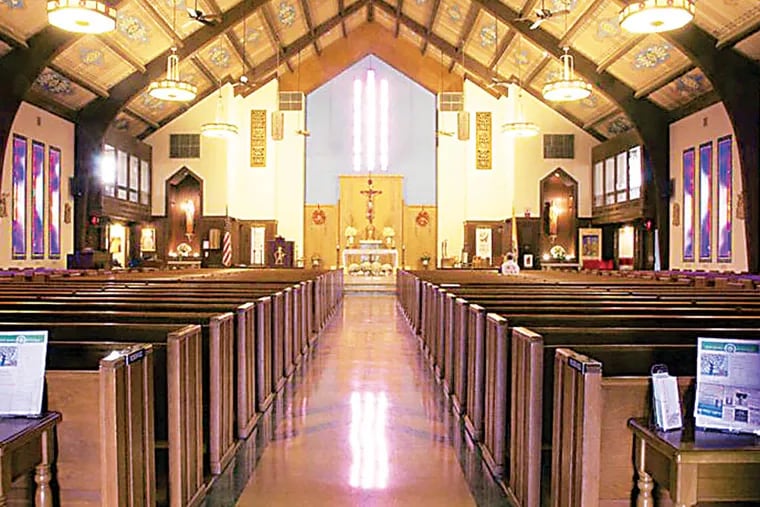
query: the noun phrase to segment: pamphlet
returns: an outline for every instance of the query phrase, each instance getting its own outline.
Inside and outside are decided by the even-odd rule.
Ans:
[[[739,340],[708,338],[698,338],[697,371],[697,383],[695,409],[695,425],[700,428],[725,430],[734,432],[760,433],[760,340]]]
[[[658,364],[652,367],[652,374],[654,403],[655,423],[657,428],[667,431],[682,428],[682,417],[680,403],[680,399],[676,377],[669,375],[667,366]]]
[[[44,382],[45,365],[48,336],[47,331],[14,331],[12,332],[0,332],[0,416],[34,416],[41,414]]]

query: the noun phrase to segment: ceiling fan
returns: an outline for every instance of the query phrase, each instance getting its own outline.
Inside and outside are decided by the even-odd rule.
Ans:
[[[556,16],[564,15],[570,13],[570,9],[566,7],[565,9],[554,11],[545,7],[544,0],[541,0],[541,8],[535,10],[535,15],[536,19],[534,20],[530,17],[520,17],[515,19],[514,21],[534,21],[528,29],[534,30],[541,26],[542,23],[551,19]]]
[[[212,26],[216,24],[220,20],[220,16],[213,14],[204,14],[204,12],[198,8],[198,4],[197,0],[195,2],[194,8],[187,7],[187,11],[188,15],[191,19],[196,21],[202,24]]]

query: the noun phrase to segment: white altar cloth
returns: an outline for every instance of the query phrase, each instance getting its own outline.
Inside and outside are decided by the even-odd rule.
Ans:
[[[383,249],[352,248],[348,249],[344,249],[342,253],[342,258],[344,269],[346,271],[350,263],[355,263],[359,264],[366,261],[371,262],[377,260],[382,263],[387,256],[391,256],[394,272],[398,267],[398,253],[396,249]]]

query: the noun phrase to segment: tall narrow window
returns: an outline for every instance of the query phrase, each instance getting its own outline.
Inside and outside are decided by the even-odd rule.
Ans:
[[[57,148],[49,147],[48,172],[48,207],[49,205],[48,227],[49,259],[59,259],[61,255],[60,228],[61,220],[60,216],[61,202],[60,186],[61,170],[61,151]]]
[[[362,95],[363,83],[359,78],[354,81],[353,100],[354,112],[353,119],[353,170],[356,172],[361,172],[362,148]]]
[[[629,198],[631,200],[640,198],[641,194],[642,168],[641,146],[635,146],[629,150],[628,162],[629,180]]]
[[[718,200],[717,204],[718,226],[718,261],[729,262],[732,260],[732,138],[729,136],[718,139],[717,144],[718,156]]]
[[[628,179],[627,181],[628,173],[628,155],[626,151],[618,154],[616,158],[616,203],[625,202],[628,198],[627,194],[628,186]]]
[[[116,177],[116,151],[114,147],[106,144],[101,155],[100,162],[100,175],[103,186],[104,195],[111,197],[115,197]]]
[[[116,166],[116,175],[117,191],[116,195],[118,199],[128,200],[128,153],[121,151],[117,151]]]
[[[14,134],[13,141],[12,195],[12,259],[26,259],[26,188],[27,166],[27,154],[28,144],[26,138]]]
[[[353,85],[353,117],[352,136],[353,140],[352,161],[353,171],[358,172],[364,170],[371,172],[376,170],[387,171],[389,163],[389,86],[386,79],[382,79],[378,82],[375,70],[367,69],[364,80],[359,78],[355,79]]]
[[[694,261],[695,256],[694,252],[695,234],[695,202],[694,198],[695,192],[695,152],[694,147],[683,151],[682,167],[683,176],[683,261]]]
[[[33,259],[39,259],[44,258],[44,203],[45,199],[44,182],[45,145],[33,140],[32,147],[32,192],[31,196],[32,212],[31,242]]]
[[[129,157],[129,201],[137,203],[139,200],[139,185],[140,163],[139,159],[133,155]]]
[[[144,205],[150,205],[151,174],[149,162],[141,159],[140,164],[140,203]]]
[[[615,157],[611,157],[605,160],[605,204],[609,205],[615,203]]]
[[[700,200],[700,229],[699,233],[700,243],[700,261],[712,261],[712,255],[712,160],[713,146],[712,141],[699,146],[700,184],[699,182]]]
[[[594,164],[593,175],[594,206],[596,207],[604,205],[604,165],[601,161]]]

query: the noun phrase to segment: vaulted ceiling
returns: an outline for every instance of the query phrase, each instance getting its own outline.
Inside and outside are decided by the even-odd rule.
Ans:
[[[433,91],[446,87],[453,77],[466,75],[494,94],[505,93],[506,87],[494,85],[494,80],[519,80],[527,91],[539,97],[544,83],[558,75],[561,47],[568,46],[576,57],[576,71],[595,86],[592,96],[580,102],[550,106],[599,139],[611,138],[640,122],[642,112],[673,120],[722,98],[692,52],[704,40],[710,41],[712,52],[730,48],[756,72],[760,67],[760,2],[756,0],[700,0],[697,4],[697,16],[687,36],[697,40],[685,45],[684,34],[636,35],[622,31],[616,19],[623,3],[617,0],[544,0],[547,9],[571,11],[567,16],[554,16],[535,30],[529,30],[541,0],[197,0],[197,8],[217,18],[212,26],[189,19],[185,7],[196,7],[195,0],[125,0],[118,4],[117,30],[102,36],[75,36],[48,26],[44,0],[0,0],[0,70],[29,74],[24,99],[77,121],[104,122],[139,137],[148,134],[183,112],[190,106],[164,102],[149,97],[146,86],[164,73],[169,48],[177,44],[182,78],[198,86],[199,100],[213,92],[220,82],[237,82],[242,73],[250,77],[249,85],[235,88],[244,95],[277,75],[284,81],[299,79],[307,90],[333,74],[324,69],[375,52],[397,66],[415,60],[406,73]]]

